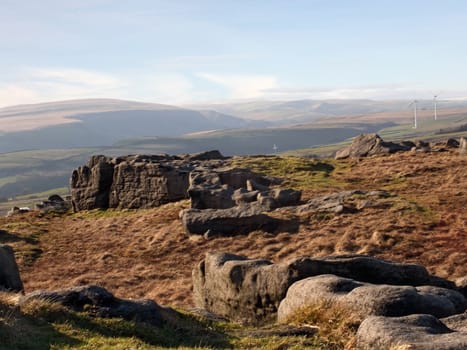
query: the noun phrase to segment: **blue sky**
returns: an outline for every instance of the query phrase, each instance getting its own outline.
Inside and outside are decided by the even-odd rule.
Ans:
[[[446,98],[467,97],[467,40],[467,0],[426,1],[371,0],[216,0],[117,1],[107,0],[0,0],[0,106],[77,98],[120,98],[171,104],[251,99],[354,98],[391,99],[396,98],[430,98],[436,92]]]

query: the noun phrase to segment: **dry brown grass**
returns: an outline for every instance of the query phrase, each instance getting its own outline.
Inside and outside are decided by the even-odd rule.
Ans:
[[[0,219],[0,229],[6,230],[11,237],[23,237],[17,240],[12,238],[9,242],[17,251],[20,267],[26,290],[53,289],[83,284],[97,284],[107,288],[120,297],[139,298],[151,298],[160,303],[186,307],[191,306],[191,270],[207,251],[226,251],[254,258],[266,258],[276,262],[299,256],[319,256],[344,253],[361,253],[402,262],[422,263],[433,273],[443,277],[454,278],[467,274],[467,218],[464,211],[467,206],[467,158],[452,152],[439,153],[408,153],[357,160],[343,161],[343,166],[330,174],[330,184],[338,183],[340,187],[333,189],[326,186],[309,188],[304,191],[304,198],[343,189],[388,189],[394,196],[388,199],[392,204],[391,208],[369,207],[356,214],[304,216],[300,218],[301,225],[297,233],[280,232],[273,234],[254,232],[246,236],[218,238],[210,240],[191,238],[184,233],[178,215],[180,209],[189,206],[187,201],[170,204],[152,210],[95,212],[75,214],[62,217],[40,217],[33,215]],[[31,250],[27,236],[35,234],[37,253],[33,259],[23,259],[22,249]]]
[[[349,308],[349,307],[338,302],[327,300],[321,300],[321,301],[311,305],[299,309],[287,319],[287,324],[293,324],[298,326],[305,325],[311,325],[316,326],[320,329],[318,335],[320,340],[325,342],[328,348],[345,349],[355,349],[356,343],[355,335],[358,328],[364,317],[359,314],[358,310]]]

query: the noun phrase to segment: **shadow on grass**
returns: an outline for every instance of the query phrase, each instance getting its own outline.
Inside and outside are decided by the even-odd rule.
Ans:
[[[0,318],[0,350],[21,350],[26,349],[35,350],[50,349],[52,346],[60,348],[67,346],[77,346],[82,342],[55,329],[53,325],[44,320],[40,320],[30,316],[22,315],[13,312],[3,318],[7,321],[3,322]]]
[[[34,245],[38,243],[38,242],[37,238],[31,237],[25,237],[18,235],[12,234],[9,232],[4,230],[0,230],[0,243],[5,244],[3,243],[23,242],[25,243]]]
[[[94,336],[108,338],[127,338],[131,343],[131,339],[137,339],[151,346],[174,347],[207,347],[219,349],[228,349],[232,347],[228,340],[228,336],[211,325],[186,315],[180,315],[173,319],[166,321],[164,325],[159,327],[144,323],[129,321],[118,318],[105,318],[93,317],[86,313],[78,313],[62,310],[59,314],[55,313],[47,316],[49,322],[57,324],[64,324],[78,332],[88,336]]]
[[[324,172],[329,174],[330,173],[336,168],[332,165],[327,163],[321,162],[319,162],[315,164],[311,167],[312,172],[313,171]]]

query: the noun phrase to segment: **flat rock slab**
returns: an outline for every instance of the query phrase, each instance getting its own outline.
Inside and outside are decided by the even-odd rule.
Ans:
[[[273,232],[278,228],[280,221],[263,213],[263,208],[258,205],[253,205],[245,204],[227,209],[189,209],[183,210],[180,214],[185,231],[190,234],[195,234],[202,235],[209,231],[214,235],[227,236],[231,236],[249,233],[256,230],[262,230],[268,232]]]
[[[432,286],[424,286],[414,287],[410,286],[380,285],[365,283],[333,275],[321,275],[304,279],[294,283],[288,290],[285,298],[280,304],[278,311],[278,322],[285,322],[304,307],[322,304],[327,302],[346,309],[353,310],[362,316],[366,317],[370,315],[393,316],[403,316],[413,314],[431,314],[437,317],[444,317],[464,312],[467,302],[462,294],[456,291]]]
[[[132,300],[116,298],[104,288],[96,286],[81,286],[55,291],[36,291],[28,294],[22,297],[19,302],[20,307],[36,300],[42,300],[50,302],[58,303],[69,309],[80,312],[88,310],[98,317],[120,317],[129,320],[148,323],[157,326],[161,326],[164,321],[163,314],[175,314],[176,312],[172,309],[163,307],[151,300],[147,299]]]
[[[467,349],[467,333],[462,331],[456,331],[449,328],[442,322],[432,315],[426,315],[420,314],[401,317],[393,317],[371,316],[364,320],[360,326],[357,333],[357,348],[364,350],[388,350],[392,349],[437,350],[463,350]]]

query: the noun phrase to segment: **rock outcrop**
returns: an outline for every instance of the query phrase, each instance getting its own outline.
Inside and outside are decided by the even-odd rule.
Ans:
[[[162,155],[137,155],[112,158],[100,155],[91,157],[86,164],[73,171],[70,183],[72,200],[72,204],[74,211],[111,208],[130,209],[155,207],[170,202],[188,198],[189,178],[190,172],[200,167],[211,169],[226,166],[225,158],[217,150],[193,155],[178,156]]]
[[[22,297],[19,302],[20,307],[32,302],[39,300],[50,302],[58,303],[65,307],[75,311],[81,312],[86,310],[99,317],[120,317],[125,319],[139,322],[143,322],[158,326],[162,325],[164,321],[164,314],[171,313],[176,314],[173,310],[168,308],[162,307],[153,301],[148,299],[132,300],[117,298],[105,289],[97,286],[81,286],[55,291],[36,291],[28,294]]]
[[[408,151],[417,146],[413,142],[405,141],[400,143],[386,142],[377,134],[363,134],[353,138],[352,144],[338,151],[335,156],[336,159],[343,159],[351,157],[365,157],[380,154],[388,154],[403,151]]]
[[[287,291],[292,284],[308,277],[330,274],[353,279],[358,281],[379,284],[410,285],[414,286],[433,285],[455,288],[453,283],[429,275],[425,268],[419,265],[394,263],[364,256],[339,256],[315,259],[311,258],[296,258],[284,263],[273,264],[266,260],[250,260],[244,257],[225,253],[207,253],[205,259],[198,264],[193,271],[193,296],[196,307],[239,321],[249,323],[256,323],[275,318],[280,302],[285,298]]]
[[[0,289],[4,289],[10,291],[19,292],[23,290],[23,285],[15,258],[13,249],[7,245],[0,245]],[[1,230],[0,233],[1,236]]]
[[[430,314],[438,318],[445,317],[464,312],[467,306],[467,302],[463,295],[456,291],[438,287],[428,286],[421,286],[417,287],[382,284],[378,285],[358,281],[333,275],[322,275],[304,279],[296,282],[288,289],[286,297],[282,301],[278,309],[278,322],[285,322],[301,309],[327,302],[341,308],[345,308],[354,311],[364,318],[371,315],[388,316],[404,316],[412,314]]]
[[[381,350],[400,349],[446,350],[462,350],[467,349],[467,332],[461,330],[459,331],[449,328],[441,321],[432,315],[420,314],[401,317],[394,317],[372,316],[364,320],[360,326],[357,333],[357,348],[364,350],[372,350],[377,349]]]

